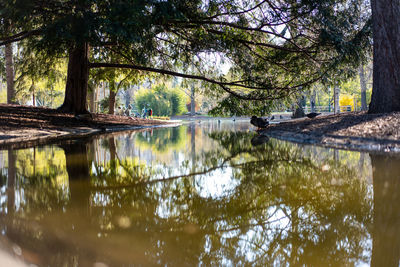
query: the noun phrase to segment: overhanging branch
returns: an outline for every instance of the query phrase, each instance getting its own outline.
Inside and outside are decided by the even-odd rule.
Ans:
[[[198,75],[187,74],[173,71],[143,66],[131,64],[107,63],[89,63],[89,68],[124,68],[150,72],[179,77],[190,79],[194,79],[203,81],[218,85],[225,91],[234,96],[241,99],[246,100],[258,100],[275,99],[272,95],[266,96],[261,96],[250,94],[242,94],[238,92],[231,89],[231,87],[254,90],[260,90],[269,91],[273,90],[278,91],[285,91],[288,93],[292,90],[297,90],[302,88],[321,79],[326,72],[315,78],[297,85],[281,87],[272,87],[274,88],[248,86],[239,83],[237,83],[241,81],[224,82],[202,76]]]
[[[248,86],[241,84],[236,83],[238,82],[229,82],[229,83],[216,80],[202,76],[182,73],[173,71],[154,68],[142,66],[131,64],[106,63],[90,63],[89,66],[91,68],[123,68],[134,69],[142,71],[152,72],[167,75],[191,79],[201,80],[204,81],[221,86],[225,91],[235,96],[243,99],[244,96],[232,90],[227,86],[231,86],[240,87],[246,89],[256,89],[261,90],[267,88],[255,87]],[[256,100],[258,99],[250,98],[246,100]]]
[[[24,31],[19,33],[12,36],[11,36],[0,38],[0,46],[2,46],[11,43],[20,41],[31,36],[38,35],[41,33],[41,30],[34,30],[30,31]]]

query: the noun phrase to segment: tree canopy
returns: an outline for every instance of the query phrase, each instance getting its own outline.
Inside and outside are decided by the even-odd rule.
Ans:
[[[224,1],[220,0],[200,1],[179,0],[165,1],[130,1],[112,0],[108,1],[70,0],[41,1],[37,0],[5,0],[0,3],[0,45],[21,41],[44,57],[69,57],[69,63],[64,110],[84,113],[89,69],[94,68],[125,68],[195,79],[210,83],[213,92],[219,97],[231,96],[245,100],[258,100],[262,101],[281,98],[303,89],[315,82],[346,77],[363,59],[363,53],[370,43],[371,20],[364,2],[360,0],[278,1]],[[223,73],[217,65],[226,61],[230,67],[229,74]],[[198,70],[195,75],[185,72],[193,67]]]

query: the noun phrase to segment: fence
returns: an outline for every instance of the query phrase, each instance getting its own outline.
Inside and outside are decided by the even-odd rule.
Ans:
[[[334,112],[334,107],[332,106],[315,106],[314,108],[314,112]],[[340,112],[351,112],[352,110],[352,106],[348,105],[346,106],[340,106]],[[309,106],[305,106],[304,108],[304,112],[307,113],[311,112],[311,107]]]

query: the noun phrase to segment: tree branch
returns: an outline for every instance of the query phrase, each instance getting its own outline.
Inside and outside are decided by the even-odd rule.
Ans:
[[[38,35],[41,33],[41,30],[34,30],[30,31],[24,31],[19,33],[12,36],[0,38],[0,46],[15,42],[20,41],[31,36]]]

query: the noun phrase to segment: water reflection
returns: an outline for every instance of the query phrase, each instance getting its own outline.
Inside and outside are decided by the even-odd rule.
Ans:
[[[376,266],[390,266],[399,262],[398,203],[399,196],[398,179],[400,168],[396,158],[373,156],[358,153],[323,149],[310,146],[301,146],[257,136],[247,123],[211,122],[187,124],[180,127],[148,130],[107,136],[95,140],[71,142],[61,145],[0,152],[0,212],[2,243],[19,245],[21,257],[40,266],[91,266],[95,261],[113,266],[133,263],[140,265],[239,265],[274,266],[289,265],[333,266],[369,264]]]
[[[373,243],[371,266],[398,266],[400,258],[400,207],[398,204],[400,200],[400,158],[375,155],[371,155],[371,159],[373,168],[373,182],[374,200],[373,227],[372,231]]]

